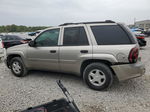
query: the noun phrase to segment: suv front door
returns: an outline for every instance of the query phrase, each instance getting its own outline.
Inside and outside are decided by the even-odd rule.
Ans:
[[[27,53],[27,57],[28,63],[30,68],[36,69],[47,70],[58,71],[59,68],[58,63],[58,55],[59,57],[58,45],[59,35],[60,29],[58,28],[54,29],[51,29],[47,30],[42,33],[34,40],[35,44],[35,47],[28,47]]]
[[[65,72],[79,74],[80,72],[80,66],[82,61],[88,59],[92,59],[92,46],[89,40],[90,40],[87,33],[86,27],[84,25],[82,26],[77,26],[71,27],[65,26],[63,27],[63,31],[61,43],[63,45],[60,48],[60,68],[62,72]]]

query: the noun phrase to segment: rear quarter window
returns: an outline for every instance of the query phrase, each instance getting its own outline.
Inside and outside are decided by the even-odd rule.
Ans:
[[[100,26],[91,26],[91,29],[94,35],[98,45],[113,45],[128,44],[132,44],[132,43],[128,35],[120,26],[116,25],[104,25]]]

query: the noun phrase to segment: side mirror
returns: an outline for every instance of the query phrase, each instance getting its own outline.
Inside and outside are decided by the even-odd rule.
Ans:
[[[28,45],[31,47],[35,47],[35,42],[33,40],[29,42]]]

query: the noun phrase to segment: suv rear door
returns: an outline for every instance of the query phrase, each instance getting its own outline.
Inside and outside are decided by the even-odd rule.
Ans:
[[[60,54],[59,59],[60,57],[60,68],[62,72],[66,72],[79,74],[80,72],[80,65],[82,61],[88,59],[92,59],[92,47],[88,33],[88,32],[85,25],[76,25],[74,26],[65,26],[63,27],[63,31],[61,41]]]

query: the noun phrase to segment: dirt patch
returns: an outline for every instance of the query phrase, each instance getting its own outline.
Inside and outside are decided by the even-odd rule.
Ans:
[[[105,108],[102,104],[98,105],[94,104],[96,105],[83,105],[84,109],[84,110],[81,111],[83,112],[105,112]]]

